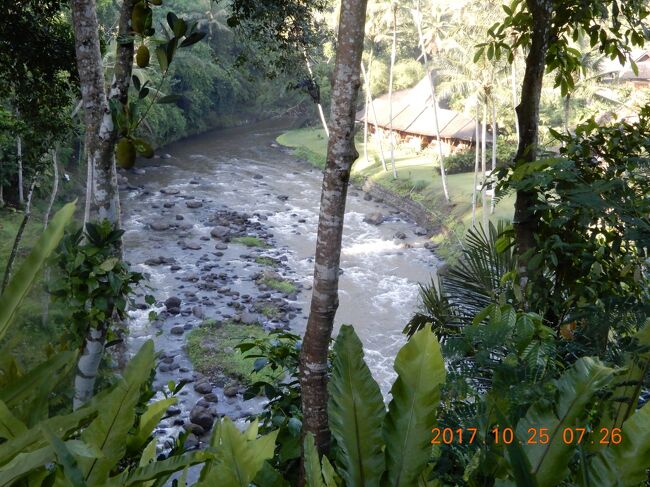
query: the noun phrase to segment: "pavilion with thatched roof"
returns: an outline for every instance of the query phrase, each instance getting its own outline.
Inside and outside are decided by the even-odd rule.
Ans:
[[[434,114],[428,77],[424,77],[414,88],[394,92],[392,98],[392,125],[393,135],[402,140],[413,140],[422,147],[437,142]],[[442,147],[445,154],[450,154],[459,150],[473,146],[476,142],[477,121],[473,118],[462,113],[438,107],[437,112],[439,130]],[[390,107],[387,94],[375,99],[368,109],[368,114],[363,110],[359,111],[356,116],[357,121],[365,122],[367,116],[371,130],[377,130],[388,136],[390,129]],[[479,122],[479,137],[480,141],[482,127]]]

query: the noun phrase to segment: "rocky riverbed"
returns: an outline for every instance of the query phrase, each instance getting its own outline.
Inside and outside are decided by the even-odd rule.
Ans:
[[[241,422],[261,409],[262,398],[243,401],[242,384],[218,372],[204,376],[193,370],[185,346],[187,334],[207,320],[215,327],[221,323],[258,324],[267,329],[280,328],[304,329],[310,293],[320,186],[320,172],[295,159],[274,143],[278,128],[264,125],[207,134],[169,147],[169,154],[121,175],[126,260],[148,276],[159,317],[150,323],[144,302],[132,313],[130,342],[135,351],[145,339],[153,338],[160,353],[155,383],[161,397],[169,381],[188,383],[179,394],[179,404],[171,408],[158,430],[161,446],[171,446],[171,438],[188,429],[188,447],[201,446],[216,417],[226,415]],[[341,302],[337,323],[354,323],[366,347],[367,360],[386,394],[393,377],[392,358],[403,341],[401,330],[416,306],[418,283],[429,279],[439,262],[426,247],[426,231],[409,222],[405,216],[356,190],[350,193],[341,266]]]

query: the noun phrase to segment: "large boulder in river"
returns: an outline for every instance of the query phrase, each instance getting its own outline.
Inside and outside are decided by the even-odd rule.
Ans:
[[[175,296],[172,296],[167,299],[164,304],[165,304],[166,308],[176,308],[180,307],[181,303],[181,299]]]
[[[385,218],[383,214],[380,212],[374,212],[365,216],[363,220],[366,224],[367,223],[374,225],[379,225],[383,222]]]
[[[156,222],[149,223],[152,230],[157,231],[164,231],[169,229],[170,228],[170,224],[166,222],[160,221]]]
[[[230,234],[230,230],[228,227],[219,225],[214,227],[213,227],[210,232],[211,236],[215,238],[222,239],[229,236]]]
[[[189,418],[192,424],[196,424],[202,427],[206,431],[211,429],[214,422],[214,418],[208,409],[200,406],[196,406],[191,410]]]

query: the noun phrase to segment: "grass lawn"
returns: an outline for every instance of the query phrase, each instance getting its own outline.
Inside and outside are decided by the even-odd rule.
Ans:
[[[384,171],[380,161],[379,147],[370,140],[367,161],[364,155],[363,144],[363,133],[357,134],[356,145],[360,156],[353,166],[352,177],[356,182],[361,183],[366,179],[370,179],[393,192],[410,198],[422,204],[433,215],[433,219],[445,230],[431,239],[440,245],[440,253],[443,258],[452,258],[458,252],[458,242],[472,223],[472,206],[471,202],[474,173],[464,173],[448,175],[447,179],[450,202],[445,201],[441,177],[437,172],[427,151],[418,151],[405,145],[395,148],[395,161],[398,177],[394,180],[390,164],[390,156],[387,144],[383,142],[384,156],[389,170]],[[278,137],[278,143],[295,148],[297,156],[303,157],[319,167],[324,167],[327,147],[324,131],[319,128],[304,128],[287,132]],[[489,218],[493,222],[503,219],[511,220],[514,209],[514,194],[501,200]],[[479,198],[479,207],[475,218],[479,224],[482,220],[482,211]]]

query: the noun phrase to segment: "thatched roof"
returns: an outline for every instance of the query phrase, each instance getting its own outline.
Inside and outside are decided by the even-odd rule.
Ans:
[[[393,113],[392,128],[397,131],[435,138],[436,136],[433,106],[431,102],[431,94],[429,86],[429,77],[424,77],[414,88],[393,92]],[[437,114],[441,138],[460,140],[473,143],[475,139],[476,122],[474,118],[458,112],[438,107]],[[376,116],[376,124],[386,129],[390,126],[390,112],[387,94],[373,100],[375,110],[369,109],[368,122],[374,125]],[[365,110],[361,110],[356,116],[357,121],[365,121]]]

